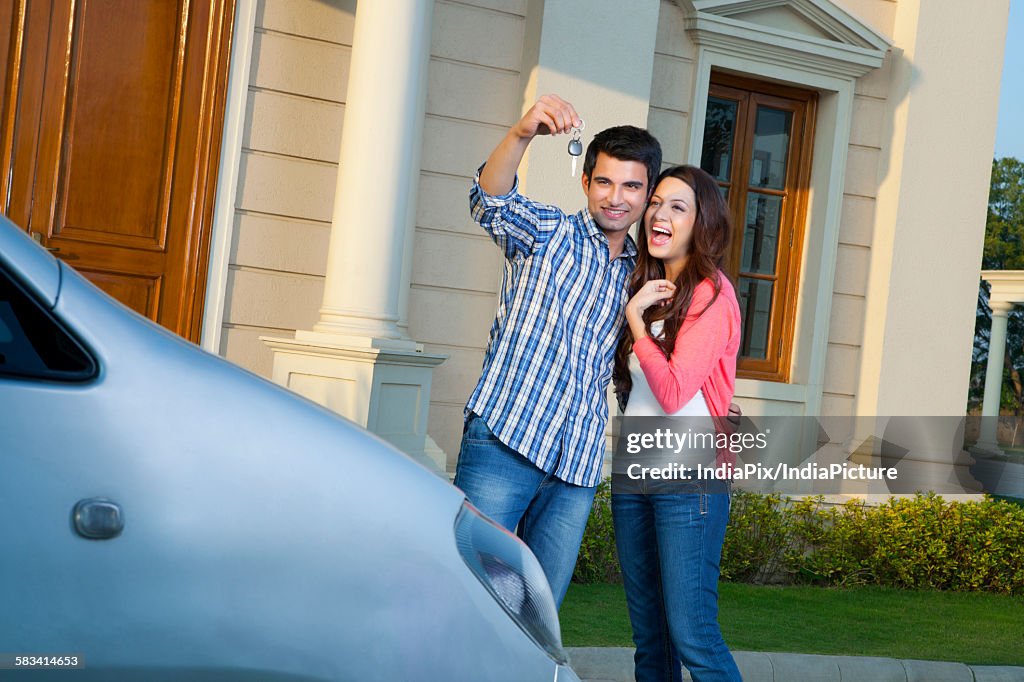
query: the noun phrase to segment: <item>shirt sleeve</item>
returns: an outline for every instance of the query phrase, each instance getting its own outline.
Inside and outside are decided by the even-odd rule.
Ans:
[[[506,258],[510,260],[528,256],[544,245],[565,219],[565,214],[556,207],[533,201],[518,193],[518,176],[516,176],[512,189],[505,195],[489,195],[480,185],[480,174],[481,166],[476,175],[470,194],[470,212],[474,221],[480,225],[503,251]]]
[[[666,414],[675,413],[693,398],[710,375],[716,362],[721,358],[728,342],[732,322],[724,292],[708,307],[714,293],[710,280],[705,280],[695,289],[686,317],[679,330],[671,356],[667,358],[656,343],[647,335],[634,343],[633,349],[653,393]]]

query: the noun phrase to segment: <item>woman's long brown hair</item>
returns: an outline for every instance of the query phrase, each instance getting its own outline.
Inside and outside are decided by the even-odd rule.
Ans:
[[[647,332],[667,358],[673,351],[678,333],[690,305],[695,287],[708,277],[714,284],[713,304],[721,289],[720,269],[729,245],[732,232],[728,208],[714,179],[700,168],[687,165],[668,168],[659,175],[655,188],[666,178],[672,177],[683,181],[694,190],[697,209],[686,265],[675,280],[676,292],[668,306],[652,306],[645,311],[643,318]],[[665,270],[663,262],[649,254],[647,235],[647,213],[648,203],[637,234],[638,259],[628,287],[631,299],[648,280],[665,278]],[[620,406],[624,407],[632,386],[628,363],[634,340],[630,326],[626,323],[616,351],[613,379]],[[657,338],[651,332],[651,323],[664,320],[663,335]]]

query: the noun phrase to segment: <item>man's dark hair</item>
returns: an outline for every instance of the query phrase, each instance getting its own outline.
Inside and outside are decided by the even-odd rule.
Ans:
[[[591,177],[598,156],[601,151],[617,160],[642,162],[647,168],[647,193],[653,192],[654,182],[661,170],[662,152],[659,141],[646,130],[633,126],[625,125],[608,128],[598,133],[588,145],[583,166],[583,176]]]

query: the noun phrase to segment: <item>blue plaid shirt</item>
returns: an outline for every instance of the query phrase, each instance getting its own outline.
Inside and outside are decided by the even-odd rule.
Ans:
[[[517,193],[518,179],[509,194],[492,197],[479,186],[479,171],[470,194],[471,214],[503,251],[506,260],[496,317],[490,331],[482,375],[464,410],[481,415],[497,438],[542,469],[564,481],[581,486],[596,486],[600,479],[608,414],[607,389],[611,377],[614,353],[624,319],[628,280],[635,264],[636,246],[628,235],[621,255],[611,261],[608,241],[587,209],[568,216],[556,207],[535,202]]]

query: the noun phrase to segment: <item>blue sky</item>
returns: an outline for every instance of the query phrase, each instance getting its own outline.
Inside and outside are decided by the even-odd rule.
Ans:
[[[995,152],[996,157],[1012,156],[1024,161],[1024,0],[1011,0],[1010,16],[1001,87],[999,118]]]

